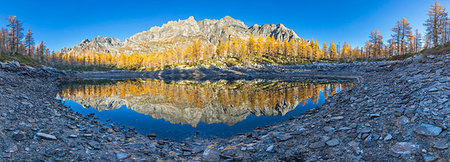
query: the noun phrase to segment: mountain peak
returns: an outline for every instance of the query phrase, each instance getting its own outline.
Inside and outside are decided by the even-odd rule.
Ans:
[[[104,52],[145,53],[160,52],[165,49],[175,48],[177,46],[184,48],[191,44],[195,40],[200,40],[205,44],[216,44],[220,41],[232,38],[246,39],[251,35],[256,37],[261,36],[263,37],[272,36],[276,39],[283,40],[297,39],[299,38],[293,30],[287,28],[282,24],[277,25],[273,24],[254,25],[250,27],[245,25],[242,21],[233,18],[229,16],[225,16],[219,20],[215,20],[207,19],[197,22],[192,15],[188,19],[176,21],[171,21],[161,26],[157,26],[153,27],[149,30],[138,33],[128,38],[123,42],[116,38],[98,36],[91,41],[87,40],[87,39],[71,49],[77,52],[91,50]]]

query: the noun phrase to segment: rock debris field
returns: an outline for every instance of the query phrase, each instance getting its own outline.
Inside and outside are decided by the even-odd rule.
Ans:
[[[0,161],[44,160],[49,161],[107,161],[130,160],[135,161],[146,160],[150,161],[163,160],[186,161],[448,161],[450,157],[449,145],[450,107],[450,85],[449,76],[450,54],[441,55],[418,56],[402,61],[347,64],[293,66],[273,66],[274,70],[270,71],[270,66],[257,73],[251,70],[242,70],[230,68],[222,75],[226,77],[230,75],[234,78],[241,76],[248,79],[276,72],[280,76],[298,75],[292,69],[307,69],[305,74],[315,74],[359,76],[359,82],[353,87],[328,98],[324,104],[299,116],[293,116],[288,121],[256,129],[252,132],[225,138],[202,139],[194,138],[179,142],[160,139],[154,134],[143,135],[137,132],[131,127],[125,127],[115,123],[101,123],[92,115],[83,116],[66,107],[55,97],[62,83],[72,79],[76,72],[57,71],[51,68],[34,68],[14,63],[0,63]],[[233,70],[240,75],[232,75]]]

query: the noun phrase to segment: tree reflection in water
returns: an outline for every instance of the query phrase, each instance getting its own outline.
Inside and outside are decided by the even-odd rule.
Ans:
[[[201,122],[209,124],[214,123],[223,123],[231,126],[246,119],[249,115],[253,114],[256,116],[271,116],[284,115],[288,112],[296,108],[299,103],[304,105],[311,101],[317,105],[321,93],[325,99],[339,91],[353,86],[354,82],[306,81],[238,81],[232,82],[228,81],[204,82],[179,81],[167,82],[148,79],[148,80],[107,81],[83,82],[73,83],[65,86],[58,96],[64,100],[72,100],[80,104],[86,108],[92,107],[99,111],[118,109],[124,105],[129,109],[133,110],[139,113],[149,115],[156,119],[163,119],[175,124],[188,124],[195,127]]]

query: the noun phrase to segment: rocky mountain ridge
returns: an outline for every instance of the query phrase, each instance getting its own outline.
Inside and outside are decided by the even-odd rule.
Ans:
[[[185,20],[170,21],[166,24],[150,28],[150,30],[138,33],[128,38],[123,42],[116,38],[98,36],[92,40],[85,39],[80,43],[72,48],[65,48],[61,49],[60,53],[67,53],[71,52],[75,53],[90,52],[107,52],[116,53],[120,52],[129,53],[145,53],[160,52],[165,49],[179,47],[183,48],[191,44],[195,40],[201,40],[204,45],[211,43],[216,44],[224,40],[229,40],[234,38],[245,39],[252,35],[256,37],[262,36],[263,37],[271,36],[278,40],[284,40],[299,39],[298,35],[292,30],[287,28],[282,24],[275,25],[275,24],[254,25],[250,26],[245,25],[242,21],[234,19],[229,16],[227,16],[219,20],[207,19],[200,21],[196,21],[192,16]]]

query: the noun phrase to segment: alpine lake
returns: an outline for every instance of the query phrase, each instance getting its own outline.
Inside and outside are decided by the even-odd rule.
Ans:
[[[65,84],[57,97],[63,101],[66,106],[75,111],[84,115],[95,115],[98,120],[105,123],[118,124],[127,127],[132,127],[137,131],[143,134],[156,134],[157,138],[181,141],[187,138],[210,138],[217,137],[224,138],[243,133],[249,132],[259,127],[263,127],[288,120],[292,116],[298,116],[308,110],[323,104],[328,97],[353,86],[356,82],[348,81],[316,80],[295,81],[263,80],[246,80],[228,81],[224,80],[214,81],[166,81],[151,79],[135,79],[131,80],[103,80],[79,81]]]

